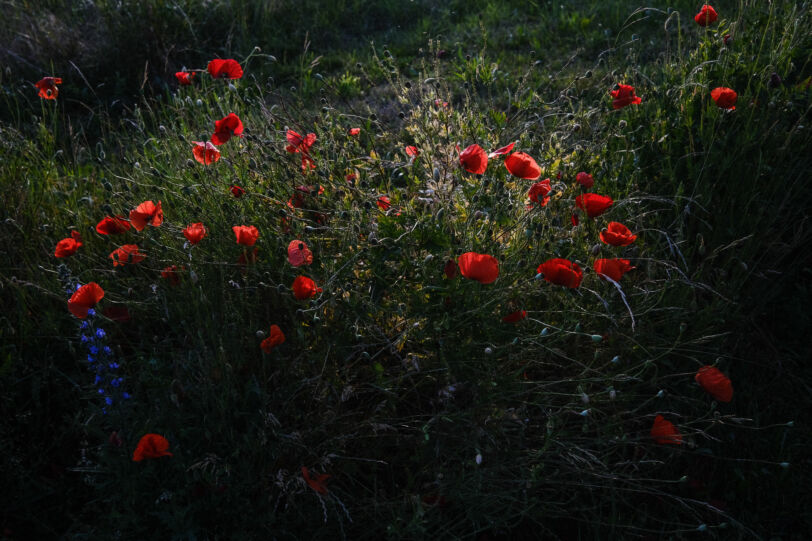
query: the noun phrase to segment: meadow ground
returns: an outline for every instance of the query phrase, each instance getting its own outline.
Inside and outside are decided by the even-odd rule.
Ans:
[[[809,203],[812,22],[808,2],[714,1],[714,16],[697,2],[518,1],[376,2],[131,0],[63,3],[6,0],[0,39],[0,181],[2,189],[0,288],[0,476],[0,535],[4,539],[455,539],[808,539],[812,534],[808,416],[812,258]]]

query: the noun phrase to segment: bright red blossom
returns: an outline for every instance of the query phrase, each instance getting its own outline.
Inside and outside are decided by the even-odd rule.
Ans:
[[[413,146],[408,146],[404,149],[407,155],[415,157],[419,155],[420,153],[417,147]]]
[[[625,273],[636,268],[630,265],[630,261],[626,259],[596,259],[593,265],[593,268],[598,275],[602,278],[606,277],[610,278],[616,282],[619,282]]]
[[[195,160],[202,164],[206,165],[217,162],[220,158],[220,151],[210,142],[202,142],[192,141],[193,146],[193,153]]]
[[[589,218],[594,218],[604,213],[614,202],[610,197],[591,193],[586,193],[576,197],[575,201],[576,207],[584,211]]]
[[[96,282],[91,282],[82,286],[77,290],[73,294],[68,301],[68,310],[77,318],[83,319],[87,316],[90,309],[94,307],[104,296],[104,291]]]
[[[314,297],[317,293],[322,292],[322,288],[317,288],[315,282],[310,278],[303,276],[297,276],[292,284],[292,288],[294,296],[297,300],[305,300]]]
[[[624,225],[618,222],[610,222],[605,230],[601,231],[600,236],[601,241],[608,245],[617,246],[627,246],[631,244],[636,240],[637,236],[632,234],[630,230]]]
[[[56,85],[62,84],[62,79],[55,77],[45,77],[39,81],[34,85],[39,89],[38,96],[44,99],[52,100],[57,98],[58,94],[58,89]]]
[[[700,10],[700,12],[695,15],[694,19],[698,25],[704,27],[716,21],[718,17],[717,13],[713,7],[707,4],[705,4]]]
[[[269,336],[261,342],[261,348],[263,352],[270,353],[273,348],[285,342],[285,336],[279,326],[273,323],[270,327]]]
[[[258,229],[254,226],[249,226],[241,225],[239,226],[233,226],[232,229],[236,237],[236,242],[241,245],[248,246],[253,246],[258,238],[259,234]]]
[[[207,234],[207,230],[203,223],[194,223],[189,225],[183,230],[183,234],[190,244],[195,245],[201,241]]]
[[[515,323],[520,321],[526,318],[527,314],[526,310],[519,310],[507,315],[502,318],[502,321],[506,323]]]
[[[100,234],[105,235],[120,234],[128,231],[131,227],[129,222],[121,214],[114,217],[107,216],[100,221],[96,226],[96,231]]]
[[[594,184],[594,179],[592,175],[585,172],[579,172],[576,176],[576,181],[582,186],[587,189],[591,188]]]
[[[209,62],[207,68],[208,72],[213,78],[217,78],[240,79],[243,74],[243,70],[238,62],[233,59],[214,59]]]
[[[735,105],[737,101],[737,94],[735,90],[725,87],[717,87],[711,91],[711,96],[717,106],[723,109],[730,110],[735,110]]]
[[[243,124],[238,116],[233,113],[229,113],[227,116],[215,122],[215,131],[211,137],[211,142],[215,145],[220,145],[224,144],[233,136],[241,137],[244,130]]]
[[[361,131],[361,129],[359,128],[351,128],[350,130],[349,128],[348,134],[351,136],[359,136]]]
[[[130,212],[130,221],[137,231],[142,231],[148,224],[156,227],[161,225],[164,217],[160,200],[157,205],[150,201],[146,201]]]
[[[499,275],[499,267],[497,259],[490,255],[472,252],[468,252],[461,255],[458,260],[459,268],[463,277],[480,282],[482,284],[489,284],[495,281]]]
[[[681,445],[684,442],[682,436],[671,422],[666,420],[662,415],[657,415],[654,420],[650,433],[651,437],[659,444]]]
[[[695,380],[701,385],[704,390],[710,394],[717,400],[721,402],[729,402],[732,400],[733,390],[731,380],[725,376],[722,372],[715,367],[706,365],[700,368],[695,376]]]
[[[157,434],[146,434],[139,441],[133,454],[132,460],[138,462],[147,459],[159,458],[165,456],[174,456],[168,451],[169,447],[169,441],[164,437]]]
[[[326,481],[332,476],[328,474],[319,474],[314,478],[311,477],[308,468],[304,467],[301,468],[303,477],[310,487],[319,494],[325,495],[329,492],[326,486]]]
[[[377,205],[381,210],[386,211],[391,207],[390,197],[383,195],[385,196],[380,196],[377,200]]]
[[[516,152],[507,157],[504,162],[507,169],[512,175],[525,179],[534,180],[540,177],[541,173],[540,168],[534,159],[526,153],[520,152]]]
[[[81,234],[77,231],[71,231],[71,237],[60,240],[57,244],[55,250],[55,257],[60,258],[67,257],[74,254],[83,244],[81,241]]]
[[[195,72],[189,72],[181,71],[174,74],[180,86],[188,86],[192,84],[192,80],[196,74]]]
[[[543,181],[535,183],[532,185],[528,192],[528,196],[531,201],[538,204],[542,207],[546,206],[550,200],[549,194],[551,190],[550,179],[544,179]]]
[[[288,262],[295,267],[312,264],[313,260],[313,256],[307,245],[303,241],[297,240],[292,240],[288,246]]]
[[[121,266],[128,264],[137,264],[144,260],[147,256],[143,253],[139,252],[139,247],[135,244],[126,244],[111,252],[108,257],[114,261],[114,267]]]
[[[564,286],[570,288],[578,288],[583,278],[583,271],[577,264],[565,259],[559,258],[555,258],[542,263],[537,269],[537,273],[542,273],[545,280],[556,285]]]
[[[629,105],[635,104],[636,105],[641,103],[641,98],[635,95],[635,90],[632,85],[618,84],[618,89],[610,91],[611,96],[613,100],[612,104],[614,109],[620,109]]]
[[[477,144],[472,144],[461,153],[459,159],[462,166],[467,172],[475,174],[482,174],[487,170],[488,157],[486,152]]]

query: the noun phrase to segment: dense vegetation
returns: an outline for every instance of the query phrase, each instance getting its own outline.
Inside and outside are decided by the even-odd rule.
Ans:
[[[461,538],[806,538],[812,529],[808,511],[811,432],[802,411],[809,395],[810,262],[810,13],[808,3],[747,0],[714,3],[719,19],[703,28],[693,20],[702,3],[658,1],[638,10],[625,1],[494,2],[330,2],[166,1],[12,2],[3,5],[8,24],[1,29],[0,176],[2,191],[0,290],[0,451],[3,455],[0,535],[10,539],[70,539]],[[539,178],[505,166],[507,155],[491,155],[483,174],[467,172],[463,150],[476,143],[487,152],[512,143],[539,164]],[[200,164],[193,151],[230,112],[238,115],[245,130],[218,146],[219,161]],[[120,215],[135,225],[148,200],[162,207],[163,219],[116,235],[100,234],[102,218]],[[694,380],[702,366],[715,366],[733,381],[732,401],[719,400]],[[93,314],[82,319],[67,309],[77,286],[93,282],[105,291]],[[498,261],[498,279],[472,279],[463,253],[487,254]],[[234,57],[245,71],[240,79],[213,79],[205,70],[210,59]],[[636,267],[612,282],[598,274],[599,260],[621,258]],[[610,222],[622,222],[637,238],[623,247],[600,240]],[[586,192],[611,197],[613,204],[593,217],[576,207]],[[564,258],[584,271],[577,283],[540,264]],[[62,78],[55,100],[39,98],[34,83],[47,75]],[[641,102],[614,108],[610,90],[631,84]],[[76,231],[83,244],[69,257],[55,258],[57,243]],[[717,105],[710,92],[720,86],[737,91],[735,111]],[[145,433],[163,436],[171,456],[162,451],[137,445]],[[291,286],[299,275],[312,278],[318,290],[309,298]],[[240,225],[257,227],[255,245],[233,230]],[[203,222],[208,234],[195,243],[187,227]],[[178,85],[174,72],[197,70],[189,85]],[[273,324],[285,341],[263,349]],[[657,437],[660,415],[678,434]],[[312,251],[312,263],[294,267],[305,248]],[[114,251],[136,244],[143,259]],[[579,171],[592,174],[594,185],[578,181]]]

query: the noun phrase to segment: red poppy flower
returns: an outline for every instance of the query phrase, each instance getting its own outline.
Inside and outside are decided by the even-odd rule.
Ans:
[[[171,285],[176,286],[180,284],[180,277],[178,271],[183,269],[183,267],[179,267],[176,265],[172,265],[164,268],[161,272],[161,277],[169,281]]]
[[[475,174],[482,174],[487,170],[488,157],[486,152],[477,144],[472,144],[461,153],[459,157],[461,165],[467,172]]]
[[[504,163],[509,172],[515,176],[525,179],[534,180],[540,177],[541,173],[540,168],[534,159],[526,153],[516,152],[507,157]]]
[[[315,478],[311,478],[308,468],[304,467],[301,468],[304,479],[313,490],[322,495],[326,495],[328,492],[326,485],[326,481],[332,476],[327,474],[318,474]]]
[[[211,137],[211,142],[215,145],[220,145],[224,144],[233,136],[241,137],[244,130],[243,124],[238,116],[233,113],[229,113],[227,116],[215,122],[215,131]]]
[[[126,264],[136,264],[144,260],[147,256],[143,253],[139,252],[139,247],[135,244],[126,244],[111,252],[108,257],[114,261],[114,267],[123,266]]]
[[[139,441],[133,454],[132,460],[137,462],[146,459],[152,459],[167,456],[174,456],[168,451],[169,447],[169,441],[164,437],[157,434],[146,434]]]
[[[542,263],[537,269],[537,273],[543,273],[545,281],[570,288],[578,288],[583,278],[583,271],[577,264],[565,259],[555,258]]]
[[[294,296],[297,300],[305,300],[313,297],[323,289],[317,288],[315,282],[310,278],[303,276],[297,276],[292,285]]]
[[[274,347],[279,345],[285,342],[285,336],[278,325],[272,324],[270,328],[269,336],[261,342],[261,348],[263,352],[270,353]]]
[[[58,89],[56,85],[62,84],[62,79],[54,77],[45,77],[39,81],[34,85],[39,89],[38,96],[44,99],[52,100],[57,98],[58,94]]]
[[[357,174],[355,173],[348,173],[347,175],[346,173],[345,179],[349,185],[350,184],[351,184],[353,180],[354,180],[357,178]]]
[[[447,278],[453,279],[457,276],[458,272],[458,267],[455,261],[449,259],[444,266],[444,273]]]
[[[124,216],[118,215],[114,217],[107,216],[98,223],[95,230],[100,234],[105,235],[120,234],[129,230],[131,226]]]
[[[192,84],[192,80],[196,74],[195,72],[189,72],[181,71],[174,74],[180,86],[187,86]]]
[[[586,193],[576,197],[575,201],[576,207],[584,211],[589,218],[594,218],[605,212],[614,202],[610,197],[591,193]]]
[[[312,264],[313,260],[313,256],[307,245],[303,241],[297,240],[292,240],[288,246],[288,257],[289,263],[295,267]]]
[[[511,142],[511,143],[496,150],[492,151],[488,154],[488,158],[496,158],[494,157],[505,155],[511,152],[515,145],[515,142]]]
[[[217,78],[240,79],[243,74],[243,69],[237,61],[233,59],[214,59],[209,62],[207,68],[208,72],[213,78]]]
[[[443,108],[447,108],[449,104],[445,101],[439,99],[435,99],[434,101],[434,105],[439,108],[441,107]]]
[[[526,310],[521,310],[514,312],[503,317],[502,321],[506,323],[515,323],[520,321],[526,318],[527,314]]]
[[[91,282],[82,286],[77,290],[73,294],[68,301],[68,309],[76,318],[84,319],[88,314],[89,310],[93,308],[104,296],[104,291],[96,282]]]
[[[701,385],[704,390],[710,394],[717,400],[721,402],[729,402],[732,400],[733,390],[731,380],[725,376],[722,372],[715,367],[711,366],[702,366],[695,376],[695,380]]]
[[[55,257],[62,258],[73,255],[83,245],[79,231],[71,231],[71,237],[60,240],[57,244],[55,250]]]
[[[386,211],[391,207],[390,198],[387,196],[382,196],[377,199],[377,205],[381,210]]]
[[[624,274],[632,269],[637,268],[630,265],[630,261],[626,259],[596,259],[593,265],[595,272],[603,278],[604,276],[610,278],[616,282],[619,282]]]
[[[716,21],[718,17],[717,13],[713,7],[707,4],[705,4],[700,10],[700,12],[696,14],[694,18],[697,24],[704,27]]]
[[[193,153],[195,160],[202,164],[206,165],[217,162],[220,158],[220,151],[210,142],[202,142],[192,141],[193,146]]]
[[[358,136],[360,135],[361,129],[359,128],[350,128],[348,132],[350,136]]]
[[[737,100],[737,93],[732,89],[725,87],[717,87],[711,91],[711,96],[718,107],[728,110],[735,110],[735,104]]]
[[[607,228],[600,232],[600,239],[606,244],[614,246],[627,246],[631,244],[636,240],[637,236],[632,234],[630,230],[624,225],[618,222],[610,222],[607,227]]]
[[[489,284],[495,281],[499,275],[499,268],[497,259],[490,255],[472,252],[468,252],[463,254],[459,257],[458,262],[461,274],[466,278],[480,282],[482,284]]]
[[[141,231],[149,224],[153,226],[160,226],[163,221],[163,213],[160,200],[157,205],[150,200],[142,203],[135,209],[130,212],[130,221],[137,231]]]
[[[237,185],[231,185],[230,190],[231,194],[236,198],[240,198],[241,197],[245,194],[245,190],[241,187]]]
[[[248,246],[253,246],[258,238],[259,234],[258,229],[254,226],[248,226],[242,225],[240,226],[233,226],[232,229],[236,237],[236,242],[241,245]]]
[[[635,90],[633,86],[623,84],[619,84],[617,89],[610,91],[611,96],[613,100],[612,104],[614,109],[620,109],[632,104],[641,104],[641,98],[635,95]]]
[[[304,152],[307,153],[316,141],[318,137],[313,133],[309,133],[303,137],[296,132],[289,129],[286,133],[286,139],[289,144],[286,147],[286,151],[290,153]]]
[[[576,181],[585,188],[587,189],[591,188],[594,184],[594,179],[592,175],[585,172],[579,172],[576,176]]]
[[[120,322],[127,322],[131,320],[130,314],[126,306],[108,306],[102,311],[103,315],[113,321]]]
[[[201,223],[194,223],[189,225],[183,230],[183,234],[188,241],[193,245],[195,245],[201,241],[207,234],[207,228]]]
[[[654,420],[650,433],[656,443],[661,444],[681,445],[684,442],[682,436],[671,422],[666,420],[662,415],[657,415]]]
[[[528,192],[528,196],[532,202],[539,204],[542,207],[546,206],[550,200],[549,194],[551,190],[550,179],[544,179],[543,181],[535,183],[532,185]]]
[[[406,146],[405,151],[407,155],[415,157],[419,155],[420,153],[417,147],[413,146]]]

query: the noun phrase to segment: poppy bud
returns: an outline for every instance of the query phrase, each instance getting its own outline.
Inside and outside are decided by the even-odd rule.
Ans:
[[[548,335],[549,333],[549,328],[545,328],[541,331],[540,336],[544,337]]]
[[[613,389],[612,388],[609,392],[609,397],[612,401],[613,400],[616,398],[616,391]]]
[[[585,393],[582,393],[581,395],[581,399],[582,403],[587,404],[590,402],[589,396]]]
[[[619,363],[620,359],[620,357],[618,356],[614,356],[611,360],[611,362],[615,364]]]
[[[203,105],[203,101],[201,99],[197,99],[195,103],[197,105],[195,106],[202,107]]]
[[[620,120],[618,124],[619,128],[621,129],[625,129],[627,125],[627,124],[626,120]]]
[[[661,398],[665,395],[665,391],[661,389],[662,390],[659,390],[656,396],[657,398]]]
[[[790,465],[790,463],[786,462],[782,462],[779,464],[782,468],[787,469],[788,469]]]
[[[578,414],[583,417],[584,417],[588,416],[589,412],[589,409],[585,409]]]
[[[600,335],[593,334],[592,336],[591,334],[591,338],[593,342],[598,343],[602,341],[603,337]]]
[[[256,333],[256,337],[259,339],[263,339],[265,336],[265,335],[264,331],[260,330],[259,329]]]
[[[701,524],[697,527],[697,531],[703,532],[707,530],[707,525],[705,524]]]
[[[493,352],[492,348],[488,347],[486,347],[484,351],[485,354],[487,355],[491,355]]]

